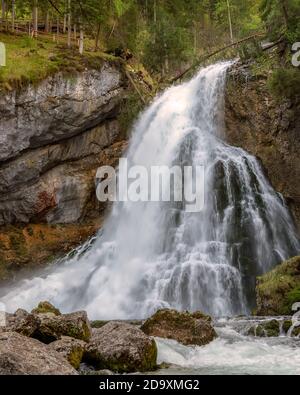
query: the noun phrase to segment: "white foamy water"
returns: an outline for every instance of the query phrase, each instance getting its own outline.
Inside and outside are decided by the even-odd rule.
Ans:
[[[158,374],[172,374],[219,375],[300,375],[300,339],[293,339],[285,337],[273,338],[256,338],[248,336],[243,336],[236,332],[229,321],[222,329],[217,329],[219,338],[206,346],[202,347],[186,347],[172,340],[160,339],[156,340],[158,347],[158,359],[159,363],[165,362],[174,365],[167,370],[163,370]]]
[[[191,81],[170,89],[160,96],[141,116],[135,127],[127,156],[130,164],[148,167],[154,165],[205,166],[205,209],[198,213],[187,213],[184,203],[117,203],[105,224],[102,232],[88,252],[76,256],[38,276],[23,282],[1,298],[10,311],[21,307],[29,309],[42,300],[48,300],[65,312],[83,309],[87,311],[91,319],[122,319],[147,317],[161,307],[171,307],[181,310],[201,310],[216,316],[230,316],[249,313],[254,303],[255,277],[269,270],[284,259],[297,255],[300,249],[292,219],[281,196],[275,192],[265,176],[258,161],[242,149],[230,146],[223,141],[223,108],[225,76],[230,63],[220,63],[201,70]],[[228,352],[231,346],[222,345]]]

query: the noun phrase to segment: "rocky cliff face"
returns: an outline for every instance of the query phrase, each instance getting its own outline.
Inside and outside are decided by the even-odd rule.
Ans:
[[[292,211],[300,230],[300,166],[299,162],[300,142],[300,103],[292,103],[284,99],[278,102],[271,96],[266,86],[266,79],[262,77],[258,78],[253,75],[249,67],[237,64],[230,72],[228,78],[225,103],[226,111],[226,138],[229,143],[243,148],[260,159],[274,188],[284,196]]]
[[[116,66],[105,63],[100,71],[88,70],[68,78],[59,73],[49,78],[37,86],[30,86],[20,91],[11,91],[0,97],[0,275],[4,265],[13,267],[36,260],[42,260],[44,254],[53,257],[53,252],[58,248],[64,252],[95,232],[99,225],[99,219],[105,207],[97,202],[95,194],[95,175],[98,167],[102,165],[115,165],[125,148],[127,143],[118,121],[119,108],[124,98],[125,86],[122,74]],[[48,253],[42,254],[39,240],[42,240]]]

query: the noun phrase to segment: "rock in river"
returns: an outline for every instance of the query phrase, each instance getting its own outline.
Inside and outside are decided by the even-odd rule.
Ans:
[[[164,309],[159,311],[145,322],[141,329],[148,335],[162,338],[173,339],[185,345],[195,345],[202,346],[208,344],[217,337],[216,333],[211,324],[211,318],[199,312],[194,313],[184,312],[179,312],[175,310]]]

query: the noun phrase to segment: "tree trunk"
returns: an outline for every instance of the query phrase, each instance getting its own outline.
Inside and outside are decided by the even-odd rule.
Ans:
[[[2,0],[1,19],[1,23],[3,31],[4,30],[6,21],[6,4],[5,0]]]
[[[74,38],[76,44],[77,38],[77,27],[75,23],[73,28],[74,30]]]
[[[84,47],[84,35],[83,26],[81,22],[80,23],[80,31],[79,48],[79,52],[82,56],[83,55]]]
[[[101,26],[99,22],[96,35],[95,40],[95,53],[99,48],[99,40],[100,38]]]
[[[197,30],[197,25],[195,21],[194,28],[194,55],[198,54],[197,53],[197,35],[198,31]]]
[[[231,12],[230,7],[229,0],[227,0],[228,15],[229,25],[230,31],[230,35],[231,43],[235,42],[234,41],[233,36],[232,19],[231,16]]]
[[[157,22],[157,0],[154,0],[154,11],[153,9],[154,13],[154,24],[158,23]]]
[[[49,14],[49,10],[48,9],[46,13],[45,24],[45,33],[49,33],[49,18],[50,18]]]
[[[15,0],[12,0],[12,31],[14,34],[15,28]]]
[[[71,21],[71,0],[68,0],[68,48],[71,48],[71,36],[72,32]]]
[[[58,42],[60,30],[60,23],[59,14],[57,17],[57,39],[56,37],[57,41]]]
[[[282,0],[282,7],[284,19],[286,27],[288,28],[289,24],[289,20],[288,9],[287,5],[286,0]]]
[[[36,0],[34,1],[33,12],[33,33],[34,37],[37,37],[38,35],[38,0]]]
[[[67,33],[66,32],[67,17],[66,13],[65,15],[64,13],[63,28],[63,34]]]

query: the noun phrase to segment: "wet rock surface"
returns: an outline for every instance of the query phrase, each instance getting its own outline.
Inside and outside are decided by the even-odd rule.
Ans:
[[[193,313],[183,312],[182,313],[174,310],[160,310],[153,316],[146,321],[141,328],[147,335],[163,338],[173,339],[185,345],[197,345],[202,346],[208,344],[218,336],[212,326],[210,317],[205,315],[200,312]]]
[[[300,231],[300,183],[295,181],[300,179],[299,153],[300,149],[300,103],[282,99],[279,104],[271,95],[267,87],[267,80],[265,76],[255,75],[251,69],[251,65],[237,63],[228,74],[225,101],[225,137],[229,144],[242,148],[260,159],[274,188],[284,196],[295,217]]]

